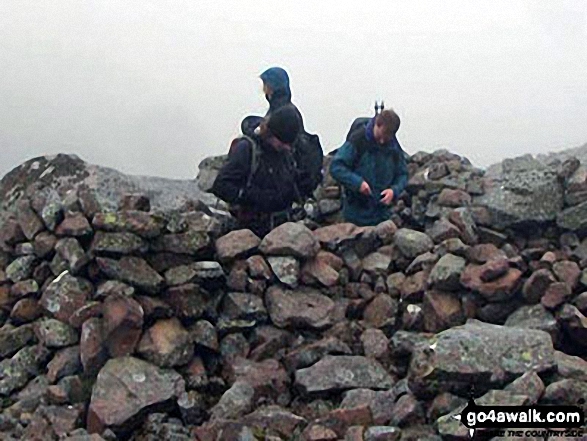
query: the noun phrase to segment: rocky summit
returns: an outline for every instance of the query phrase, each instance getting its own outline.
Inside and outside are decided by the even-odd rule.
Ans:
[[[182,181],[127,176],[68,155],[32,159],[7,174],[0,183],[0,430],[3,440],[297,441],[470,440],[467,428],[455,418],[472,397],[478,405],[584,405],[587,389],[587,168],[582,155],[508,159],[486,171],[474,167],[466,158],[444,151],[414,153],[408,160],[409,184],[395,202],[390,219],[377,226],[359,227],[342,221],[340,189],[327,172],[304,221],[280,225],[264,237],[236,227],[224,205],[207,192],[224,158],[216,157],[203,160],[196,180]],[[326,172],[332,158],[325,157]]]

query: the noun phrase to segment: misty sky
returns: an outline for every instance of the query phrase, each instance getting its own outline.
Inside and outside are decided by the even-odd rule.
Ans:
[[[62,152],[76,154],[88,162],[113,167],[128,173],[186,179],[196,176],[198,162],[205,156],[225,153],[245,114],[264,114],[267,108],[258,75],[269,66],[283,66],[290,74],[294,102],[303,113],[307,130],[319,134],[326,152],[340,145],[353,118],[371,114],[375,99],[383,99],[403,120],[397,137],[408,154],[445,148],[469,158],[475,165],[486,166],[505,157],[571,148],[587,143],[587,0],[455,0],[347,1],[127,0],[0,0],[0,176],[31,157]]]

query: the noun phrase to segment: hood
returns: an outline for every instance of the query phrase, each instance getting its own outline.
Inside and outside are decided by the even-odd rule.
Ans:
[[[276,106],[280,107],[285,104],[291,102],[291,93],[288,74],[284,69],[277,67],[272,67],[263,72],[260,76],[263,82],[270,86],[273,91],[271,98],[266,96],[271,108]]]

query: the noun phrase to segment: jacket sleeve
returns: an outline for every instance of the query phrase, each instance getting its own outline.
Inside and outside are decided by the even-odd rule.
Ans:
[[[358,192],[364,179],[352,170],[353,162],[357,153],[356,148],[351,143],[347,141],[343,145],[338,151],[332,161],[330,167],[330,173],[333,178],[346,188]]]
[[[399,162],[396,167],[396,173],[394,174],[394,178],[392,182],[391,187],[394,193],[394,199],[400,195],[406,187],[408,180],[408,173],[406,161],[405,154],[396,138],[395,140],[396,147],[399,151]]]
[[[231,204],[240,202],[244,188],[245,188],[250,168],[251,158],[251,145],[245,140],[241,140],[237,145],[234,152],[228,156],[228,159],[219,172],[214,182],[211,192],[220,199]]]

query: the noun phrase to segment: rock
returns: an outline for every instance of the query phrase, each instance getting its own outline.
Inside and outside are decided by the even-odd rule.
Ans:
[[[430,272],[434,266],[442,256],[437,255],[430,252],[422,254],[415,258],[405,271],[405,275],[411,275],[421,271]]]
[[[319,242],[308,228],[298,223],[288,222],[279,226],[266,235],[259,246],[259,250],[265,255],[288,256],[298,257],[303,259],[310,258],[316,255],[320,249]]]
[[[547,333],[536,330],[520,329],[489,324],[470,319],[465,325],[449,329],[437,334],[434,344],[422,343],[416,346],[410,365],[410,388],[415,392],[431,392],[430,388],[434,388],[436,393],[441,392],[460,393],[474,383],[477,391],[503,384],[533,369],[538,373],[550,371],[555,365],[554,352],[551,339]],[[501,341],[500,345],[494,345],[494,341]]]
[[[263,299],[254,295],[243,293],[228,293],[224,299],[223,304],[223,315],[232,320],[237,319],[263,321],[267,319],[267,312],[263,303]]]
[[[587,382],[587,362],[581,358],[576,356],[572,356],[559,351],[555,351],[555,357],[557,364],[557,375],[558,379],[572,379],[584,382]]]
[[[119,357],[133,354],[141,336],[144,319],[144,312],[140,304],[133,299],[119,294],[114,294],[106,298],[103,305],[103,317],[102,328],[104,343],[111,357]]]
[[[528,397],[531,405],[537,404],[540,398],[543,394],[545,390],[545,386],[542,380],[536,372],[527,372],[505,387],[504,391],[510,392],[515,395],[524,395]]]
[[[414,425],[420,423],[424,423],[425,418],[422,406],[414,396],[410,394],[406,394],[399,397],[397,401],[393,406],[392,415],[390,422],[392,426],[404,427],[410,425]]]
[[[457,226],[460,231],[460,236],[465,244],[472,246],[478,243],[477,227],[471,210],[467,207],[461,207],[452,211],[449,216],[449,221],[453,224]]]
[[[249,426],[254,428],[260,431],[277,433],[279,436],[287,438],[295,431],[297,427],[300,427],[306,423],[305,419],[279,406],[269,405],[260,408],[242,418],[242,421]]]
[[[307,284],[311,284],[317,281],[324,286],[329,287],[336,285],[339,280],[339,272],[343,265],[343,263],[341,259],[334,255],[320,250],[316,257],[307,261],[302,268],[301,275],[302,281]]]
[[[208,232],[198,229],[191,229],[183,233],[175,234],[166,234],[158,237],[152,244],[152,250],[159,252],[168,252],[178,254],[183,254],[195,256],[197,257],[206,252],[211,245],[211,240]]]
[[[161,289],[164,283],[164,279],[149,266],[147,262],[140,258],[136,257],[125,256],[118,260],[106,258],[97,258],[96,261],[101,271],[107,276],[113,279],[127,283],[148,293],[155,294]]]
[[[64,323],[68,323],[70,318],[75,311],[84,306],[91,292],[91,286],[86,280],[72,276],[68,271],[61,274],[46,287],[40,299],[40,305],[54,317]]]
[[[41,345],[27,346],[20,350],[11,358],[0,361],[0,396],[6,397],[10,395],[15,391],[25,386],[31,378],[40,375],[46,364],[50,356],[50,351]]]
[[[212,418],[219,419],[230,419],[239,418],[250,412],[253,408],[254,390],[250,385],[244,382],[236,382],[229,390],[225,392],[218,403],[211,409]]]
[[[249,229],[238,230],[232,231],[216,240],[215,244],[218,257],[221,262],[228,262],[240,258],[245,258],[256,250],[262,241]]]
[[[525,300],[529,303],[538,303],[550,285],[556,281],[556,280],[550,271],[546,269],[539,269],[532,274],[524,284],[522,292]]]
[[[129,232],[109,233],[97,231],[93,239],[91,246],[91,251],[96,254],[143,254],[147,252],[148,248],[148,243],[139,236]]]
[[[344,343],[337,338],[333,337],[326,337],[316,342],[310,343],[291,350],[289,351],[284,360],[284,363],[288,370],[292,371],[310,366],[326,356],[327,355],[351,355],[352,353],[351,349]]]
[[[183,327],[177,317],[172,319],[160,320],[145,332],[138,346],[137,350],[140,355],[149,361],[160,367],[171,367],[185,365],[190,361],[193,355],[193,348],[189,333]]]
[[[532,224],[540,224],[555,220],[563,207],[563,189],[561,183],[558,179],[556,170],[542,164],[529,155],[512,159],[507,159],[502,162],[499,172],[486,174],[483,180],[485,195],[473,199],[475,204],[487,207],[491,214],[492,225],[497,229],[501,229]]]
[[[88,375],[96,375],[108,358],[108,352],[104,338],[103,324],[101,319],[97,318],[91,318],[82,324],[80,344],[80,357],[84,372]]]
[[[16,328],[6,325],[0,329],[0,359],[2,359],[10,357],[23,348],[35,340],[35,334],[32,326],[21,326]]]
[[[331,250],[335,250],[341,243],[350,241],[356,237],[358,228],[357,226],[351,223],[337,223],[335,224],[319,228],[313,231],[313,234],[317,241],[327,249]]]
[[[457,296],[451,293],[429,290],[424,295],[422,307],[422,311],[424,319],[424,327],[427,332],[439,332],[463,323],[465,319],[460,300]]]
[[[316,291],[311,289],[305,289],[298,291],[285,291],[275,286],[268,289],[265,298],[265,303],[270,317],[274,325],[280,328],[306,328],[319,330],[327,328],[332,325],[332,315],[335,305],[332,300]]]
[[[587,202],[582,202],[577,205],[560,211],[557,216],[556,219],[557,226],[562,229],[579,232],[583,232],[586,226],[585,221],[585,217],[587,213]]]
[[[43,314],[43,310],[39,304],[38,301],[31,298],[25,298],[16,302],[11,312],[10,317],[13,323],[19,325],[32,322],[38,319]]]
[[[48,232],[42,232],[35,236],[33,246],[35,255],[40,259],[49,257],[54,249],[57,242],[57,237]]]
[[[446,240],[460,238],[461,233],[459,229],[445,218],[441,218],[434,223],[431,228],[426,229],[426,234],[432,239],[435,244],[438,244]]]
[[[95,295],[94,293],[94,298],[98,300],[104,300],[109,297],[115,295],[128,297],[132,297],[135,293],[135,288],[132,287],[122,282],[114,280],[108,280],[98,286]]]
[[[117,432],[128,431],[128,425],[134,417],[139,417],[142,412],[156,405],[162,405],[167,402],[177,400],[185,391],[184,381],[179,374],[171,370],[163,370],[147,362],[131,357],[122,357],[109,360],[99,373],[93,388],[90,405],[88,410],[87,425],[88,431],[92,433],[100,433],[107,428],[111,428]]]
[[[42,221],[31,207],[29,200],[23,198],[17,205],[17,209],[16,213],[18,222],[25,237],[29,240],[33,240],[36,234],[44,230],[44,225]]]
[[[460,289],[460,278],[466,266],[466,261],[461,257],[455,256],[451,254],[443,255],[433,268],[428,279],[429,285],[437,289],[451,291]]]
[[[148,239],[157,237],[161,234],[164,227],[164,223],[162,219],[155,215],[141,211],[117,211],[119,212],[97,213],[92,220],[92,224],[95,229],[110,232],[118,232],[116,233],[128,232],[133,233],[141,237]]]
[[[24,280],[28,279],[31,277],[35,264],[37,260],[35,256],[30,256],[26,256],[20,257],[12,261],[6,268],[5,272],[8,279],[14,283]]]
[[[482,265],[467,265],[461,276],[460,282],[465,288],[479,293],[487,300],[491,302],[496,302],[509,300],[515,293],[520,284],[522,273],[520,270],[512,268],[508,270],[506,274],[501,277],[490,282],[483,282],[481,275],[486,273],[488,264]]]
[[[398,306],[397,301],[386,294],[379,294],[368,304],[363,313],[363,318],[369,327],[370,326],[377,328],[383,328],[387,326],[394,326],[398,310]]]
[[[547,386],[541,399],[541,403],[548,404],[567,405],[576,406],[581,399],[584,400],[587,395],[587,382],[569,379],[562,380],[552,383]]]
[[[149,212],[151,208],[150,199],[146,194],[136,193],[130,193],[124,195],[122,199],[118,208],[123,211],[126,210],[133,210]]]
[[[557,322],[552,313],[547,310],[540,304],[529,306],[523,306],[510,315],[505,322],[505,326],[516,327],[526,329],[537,329],[548,333],[553,337],[553,341],[557,341],[559,331]]]
[[[389,347],[388,349],[389,342],[384,333],[378,329],[367,329],[361,336],[361,341],[363,348],[363,352],[366,357],[375,359],[381,361],[385,359],[389,354]]]
[[[366,429],[363,437],[364,441],[396,441],[400,440],[401,436],[401,431],[399,428],[391,426],[373,426]]]
[[[426,271],[422,271],[417,273],[406,278],[404,282],[401,287],[401,300],[412,303],[416,303],[421,302],[425,291],[427,287],[429,275]]]
[[[563,329],[572,342],[581,347],[586,347],[587,329],[587,318],[575,307],[569,304],[565,304],[558,313],[557,318]]]
[[[197,345],[212,351],[217,352],[219,351],[218,336],[216,330],[213,325],[209,322],[204,320],[200,320],[195,323],[189,329],[191,341]]]
[[[296,371],[295,376],[295,385],[305,394],[333,392],[356,388],[385,389],[393,387],[393,380],[381,365],[375,361],[362,356],[326,356],[322,360],[310,367]]]
[[[295,257],[281,256],[270,256],[267,260],[273,272],[280,282],[291,288],[295,288],[298,286],[298,282],[300,270],[300,266],[298,261]]]
[[[550,310],[554,310],[564,303],[570,298],[572,294],[568,284],[563,282],[556,282],[549,285],[544,295],[541,299],[541,304],[546,308]]]
[[[567,284],[571,292],[577,288],[579,284],[579,280],[581,276],[581,270],[578,265],[574,262],[570,261],[561,261],[553,264],[553,272],[560,282],[563,282]]]
[[[90,260],[79,243],[75,238],[66,238],[56,241],[55,250],[66,264],[69,272],[74,275],[78,274],[89,262]]]
[[[304,431],[302,436],[305,441],[335,441],[339,439],[337,434],[332,430],[323,426],[315,424],[307,427]]]
[[[195,284],[187,284],[171,288],[166,290],[163,296],[163,300],[170,305],[175,315],[181,319],[194,319],[202,317],[210,299],[208,293],[197,285]]]
[[[255,362],[241,358],[236,358],[230,365],[226,367],[224,375],[229,383],[234,383],[243,382],[253,387],[256,399],[263,398],[263,400],[282,402],[289,402],[289,393],[290,377],[279,362],[271,359],[260,362]]]
[[[77,213],[69,216],[66,216],[64,220],[59,224],[55,230],[55,235],[63,237],[63,236],[76,237],[83,237],[91,235],[93,231],[86,217],[81,213]]]
[[[362,260],[362,264],[363,270],[369,273],[386,275],[388,268],[391,263],[391,257],[387,255],[377,252],[375,252],[368,255]]]
[[[40,342],[47,348],[60,348],[73,345],[79,341],[79,337],[75,329],[66,324],[54,319],[44,319],[36,323],[35,333]]]
[[[412,259],[433,249],[434,244],[431,238],[425,234],[417,231],[404,228],[397,230],[394,236],[394,242],[399,248],[402,254],[407,258]]]
[[[462,190],[454,190],[447,188],[443,189],[438,198],[438,204],[442,206],[451,207],[459,207],[471,204],[471,196],[466,192]]]
[[[80,346],[73,346],[61,350],[57,353],[47,366],[47,378],[52,385],[64,377],[74,375],[83,369],[80,357]]]

